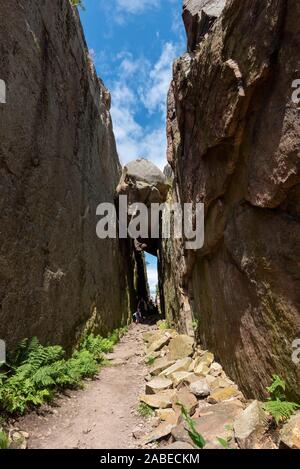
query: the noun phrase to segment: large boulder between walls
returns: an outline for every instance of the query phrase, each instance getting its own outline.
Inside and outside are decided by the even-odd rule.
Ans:
[[[128,225],[137,213],[137,204],[144,204],[148,209],[145,215],[146,219],[144,220],[148,226],[148,238],[135,238],[135,246],[138,251],[146,251],[153,255],[157,255],[158,245],[158,238],[151,239],[151,224],[153,224],[159,232],[159,220],[154,221],[151,217],[151,204],[163,204],[166,202],[170,186],[164,173],[150,161],[146,159],[142,158],[127,163],[123,168],[122,175],[116,190],[116,202],[118,206],[120,196],[127,196],[128,212]]]
[[[287,397],[295,402],[300,400],[300,366],[292,360],[293,344],[300,336],[299,234],[300,130],[298,104],[292,100],[294,81],[299,76],[300,47],[299,2],[282,0],[274,2],[228,0],[222,13],[194,51],[175,61],[168,100],[168,160],[173,170],[174,180],[172,194],[173,200],[180,203],[201,202],[205,204],[205,243],[203,249],[196,252],[186,251],[178,241],[166,240],[160,254],[160,280],[163,293],[161,301],[170,320],[182,327],[187,301],[197,326],[196,335],[203,345],[213,352],[229,376],[237,382],[247,397],[263,398],[274,373],[279,375],[287,382]]]
[[[114,202],[114,190],[121,174],[110,117],[110,95],[96,75],[95,70],[89,58],[77,10],[71,6],[69,1],[44,1],[28,0],[22,1],[1,2],[0,29],[0,70],[7,87],[6,104],[0,104],[0,337],[6,341],[9,351],[21,338],[37,336],[43,343],[59,343],[71,349],[88,322],[90,327],[104,334],[128,321],[133,287],[132,260],[129,246],[123,245],[121,250],[118,240],[99,240],[96,234],[96,208],[101,203]]]

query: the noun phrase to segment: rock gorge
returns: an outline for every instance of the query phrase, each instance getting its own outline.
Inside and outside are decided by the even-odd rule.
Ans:
[[[169,197],[175,202],[201,202],[205,204],[205,245],[200,251],[185,251],[180,240],[162,240],[158,247],[159,277],[162,309],[170,323],[180,331],[189,332],[197,325],[196,336],[203,346],[211,350],[230,378],[235,380],[247,397],[262,397],[273,373],[279,373],[287,382],[289,397],[299,401],[299,366],[292,362],[292,342],[300,337],[299,152],[300,132],[299,111],[292,101],[292,82],[300,76],[299,2],[295,0],[184,0],[183,16],[188,38],[187,53],[175,61],[167,111],[168,160],[167,177],[173,181]],[[24,337],[37,336],[44,343],[60,343],[71,348],[86,326],[103,334],[128,321],[135,309],[139,290],[148,293],[143,262],[130,241],[100,240],[96,237],[96,206],[102,202],[114,202],[121,171],[110,116],[110,95],[96,74],[88,54],[78,14],[67,0],[12,0],[1,4],[0,31],[0,70],[7,87],[7,103],[0,107],[0,334],[11,348]],[[149,198],[148,185],[141,184],[139,196]]]
[[[7,87],[7,103],[0,108],[0,337],[6,340],[9,348],[25,337],[37,336],[43,342],[61,343],[70,348],[89,322],[89,326],[103,333],[128,322],[134,305],[134,263],[130,244],[120,243],[116,240],[99,240],[96,236],[96,207],[102,202],[114,202],[114,190],[122,173],[116,149],[110,114],[110,95],[97,75],[90,60],[77,10],[67,0],[40,0],[13,1],[1,2],[0,31],[0,70]]]
[[[205,245],[199,252],[185,251],[179,242],[166,241],[160,251],[160,282],[167,315],[183,329],[193,319],[197,321],[199,340],[212,351],[228,373],[248,396],[262,396],[272,374],[277,373],[286,380],[290,396],[299,400],[300,368],[292,360],[292,344],[300,335],[300,274],[299,269],[300,253],[299,192],[300,164],[299,153],[300,131],[299,111],[292,99],[292,82],[300,76],[299,2],[292,0],[265,1],[257,0],[236,0],[218,1],[184,0],[184,17],[188,40],[188,52],[175,61],[168,99],[168,159],[174,174],[172,198],[180,202],[201,202],[205,204]]]

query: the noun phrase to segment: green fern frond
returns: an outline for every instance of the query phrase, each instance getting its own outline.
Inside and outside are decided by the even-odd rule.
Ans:
[[[263,406],[264,410],[271,415],[274,419],[277,425],[278,425],[288,420],[294,414],[296,410],[300,408],[299,404],[284,401],[276,400],[274,401],[270,401],[266,402]]]

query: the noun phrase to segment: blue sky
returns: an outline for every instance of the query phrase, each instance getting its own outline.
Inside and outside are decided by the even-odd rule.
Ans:
[[[162,169],[166,163],[166,97],[171,77],[173,59],[185,52],[186,40],[181,16],[182,0],[84,0],[86,10],[80,12],[82,22],[91,56],[95,64],[98,73],[112,94],[112,107],[111,112],[119,156],[122,164],[139,157],[148,158]],[[153,294],[157,282],[156,259],[147,255],[149,283]]]

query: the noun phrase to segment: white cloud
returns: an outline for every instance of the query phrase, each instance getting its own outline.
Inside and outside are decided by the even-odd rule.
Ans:
[[[163,48],[160,58],[151,71],[147,85],[143,91],[142,89],[142,100],[146,108],[150,112],[155,112],[158,108],[165,115],[167,94],[171,79],[172,73],[172,67],[173,61],[177,55],[177,50],[175,45],[171,43],[166,43]]]
[[[160,6],[161,2],[161,0],[116,0],[116,5],[118,10],[122,12],[125,12],[133,14],[137,14],[141,13],[150,8],[156,8]]]
[[[123,53],[119,55],[120,62],[118,76],[111,86],[112,104],[111,110],[118,151],[122,165],[139,157],[145,157],[162,169],[166,164],[166,130],[165,115],[167,91],[171,78],[172,61],[171,57],[175,52],[175,47],[169,43],[164,46],[159,60],[152,67],[149,61],[142,57],[134,59],[131,54]],[[158,111],[158,117],[152,124],[152,117],[147,126],[141,127],[136,114],[141,111],[146,113]]]
[[[142,157],[147,158],[163,170],[166,163],[166,98],[172,74],[172,63],[178,51],[175,45],[170,42],[163,44],[161,53],[156,63],[152,64],[144,56],[136,57],[125,51],[119,53],[115,60],[119,63],[114,79],[108,84],[112,94],[112,107],[111,112],[119,156],[123,165],[132,160]],[[145,115],[141,125],[141,114]]]
[[[151,296],[155,297],[156,293],[156,287],[158,283],[158,276],[157,267],[153,265],[148,265],[147,268],[148,281],[150,289],[150,292]]]

